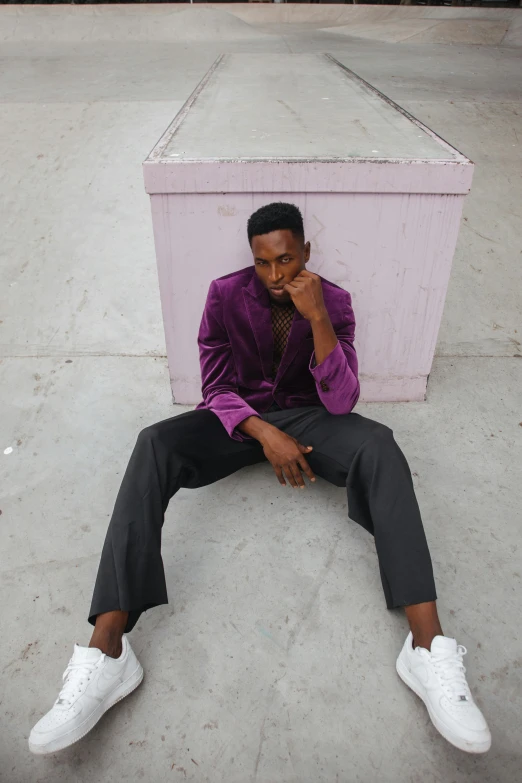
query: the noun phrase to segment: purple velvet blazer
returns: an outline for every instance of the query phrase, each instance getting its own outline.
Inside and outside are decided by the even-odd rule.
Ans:
[[[247,417],[268,411],[275,401],[283,409],[322,404],[331,414],[347,414],[354,408],[359,396],[356,353],[353,346],[355,323],[350,294],[336,285],[322,278],[324,302],[338,339],[338,345],[321,364],[316,366],[312,333],[309,321],[296,311],[285,350],[275,380],[271,376],[273,342],[269,293],[258,279],[253,265],[213,281],[210,286],[198,338],[201,370],[203,402],[196,407],[210,409],[218,416],[230,436],[238,441],[246,438],[236,427]]]

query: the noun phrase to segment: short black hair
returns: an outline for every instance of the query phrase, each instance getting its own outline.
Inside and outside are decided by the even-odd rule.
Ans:
[[[248,240],[251,245],[254,236],[265,234],[278,230],[290,230],[294,236],[301,238],[304,242],[304,228],[302,215],[298,207],[290,203],[278,202],[274,202],[260,208],[251,215],[248,221],[247,226]]]

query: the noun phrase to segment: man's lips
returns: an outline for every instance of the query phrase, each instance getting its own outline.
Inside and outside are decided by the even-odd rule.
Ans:
[[[282,288],[270,288],[270,291],[277,296],[279,296],[285,293],[284,287],[280,287]]]

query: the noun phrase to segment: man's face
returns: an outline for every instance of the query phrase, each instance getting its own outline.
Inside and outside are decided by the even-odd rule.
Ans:
[[[263,284],[267,288],[272,302],[280,304],[288,304],[291,300],[291,296],[282,288],[289,283],[304,269],[310,255],[310,242],[306,243],[287,229],[254,236],[251,244],[256,273]]]

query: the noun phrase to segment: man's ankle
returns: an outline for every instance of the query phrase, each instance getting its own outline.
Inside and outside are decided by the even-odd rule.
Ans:
[[[122,638],[117,636],[109,635],[104,636],[94,633],[89,643],[89,648],[94,648],[98,649],[103,653],[108,656],[116,659],[120,657],[122,652]]]
[[[439,635],[443,635],[442,633],[438,634],[434,633],[419,637],[419,641],[414,636],[412,639],[412,645],[413,649],[418,647],[423,648],[431,652],[431,645],[435,636]]]
[[[104,613],[97,616],[94,630],[88,647],[100,649],[102,653],[110,657],[119,658],[122,652],[122,638],[127,624],[128,616],[128,612],[119,610]]]

